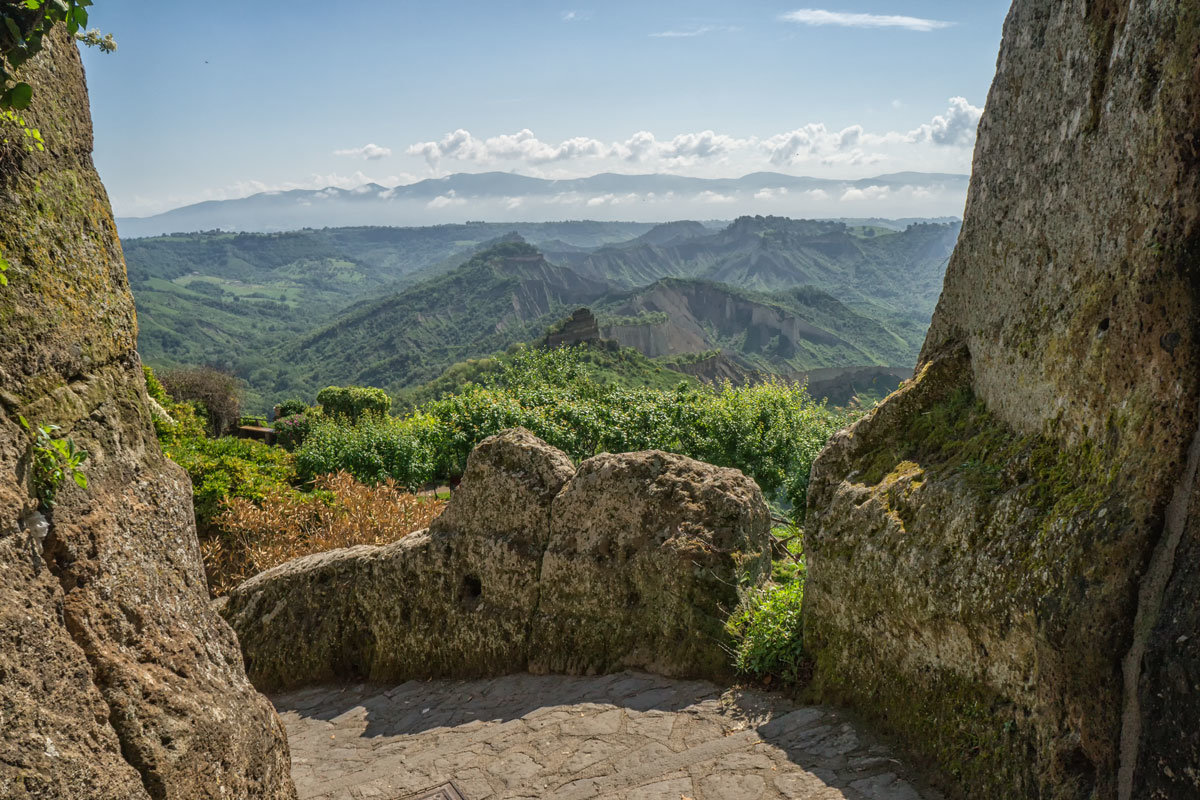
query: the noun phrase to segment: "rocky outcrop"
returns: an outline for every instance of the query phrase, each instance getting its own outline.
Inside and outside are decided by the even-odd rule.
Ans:
[[[45,153],[6,145],[0,165],[0,253],[9,263],[7,286],[0,287],[0,798],[293,798],[285,734],[270,704],[247,682],[233,631],[211,610],[195,532],[189,480],[158,448],[135,344],[136,325],[121,252],[106,195],[92,164],[88,99],[76,44],[61,33],[47,37],[47,49],[25,67],[22,77],[34,85],[34,104],[24,117],[45,139]],[[35,425],[56,425],[86,451],[87,488],[64,486],[44,525],[37,515],[31,463],[32,443],[17,416]]]
[[[723,619],[737,602],[739,581],[762,581],[768,572],[768,512],[757,485],[739,472],[656,451],[594,457],[575,470],[567,456],[520,428],[486,439],[471,454],[463,480],[445,512],[429,528],[384,547],[361,546],[297,559],[256,576],[232,591],[223,612],[239,634],[250,675],[257,686],[274,689],[334,679],[402,680],[411,678],[487,676],[525,670],[588,674],[636,667],[674,676],[720,676],[728,672]]]
[[[996,75],[981,123],[964,225],[914,380],[847,432],[838,435],[814,465],[808,504],[805,642],[816,661],[815,690],[826,699],[852,703],[903,737],[974,797],[1133,798],[1192,796],[1200,792],[1200,654],[1195,597],[1200,587],[1200,498],[1196,498],[1200,445],[1199,281],[1200,231],[1200,15],[1194,3],[1016,0],[1007,20]]]
[[[577,345],[587,342],[595,342],[601,338],[599,326],[593,313],[587,308],[579,308],[548,333],[545,339],[546,346],[552,348]]]

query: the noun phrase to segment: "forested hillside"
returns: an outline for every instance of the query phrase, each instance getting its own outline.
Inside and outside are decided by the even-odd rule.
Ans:
[[[477,223],[419,228],[362,228],[307,230],[276,234],[199,233],[127,241],[130,280],[139,306],[141,355],[151,364],[167,366],[207,364],[233,372],[248,383],[248,406],[261,410],[291,393],[309,395],[329,383],[357,383],[410,392],[459,362],[486,357],[519,342],[532,341],[577,306],[592,306],[605,324],[604,337],[658,361],[659,367],[709,377],[778,374],[794,377],[810,369],[872,365],[904,367],[914,363],[946,260],[958,230],[955,224],[911,224],[901,230],[875,225],[745,216],[721,228],[688,220],[664,224],[573,222],[515,225]],[[694,358],[719,353],[722,358],[699,367]],[[674,360],[692,357],[685,370]]]

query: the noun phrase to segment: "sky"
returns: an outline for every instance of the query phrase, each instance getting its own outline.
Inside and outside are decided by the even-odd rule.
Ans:
[[[142,216],[196,202],[294,188],[356,187],[372,181],[388,187],[458,172],[507,171],[547,178],[578,177],[604,172],[684,174],[701,177],[735,177],[762,170],[830,178],[860,178],[901,171],[969,173],[975,130],[994,70],[1007,0],[810,1],[815,5],[747,0],[562,2],[485,0],[368,2],[207,0],[200,12],[180,13],[174,3],[97,0],[90,22],[116,37],[117,53],[84,52],[95,131],[95,160],[118,216]]]

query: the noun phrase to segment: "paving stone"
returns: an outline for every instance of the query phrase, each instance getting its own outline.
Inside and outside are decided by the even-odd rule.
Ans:
[[[411,682],[392,687],[366,686],[313,688],[273,698],[290,736],[294,778],[301,800],[402,800],[452,780],[466,800],[592,800],[596,798],[635,800],[716,800],[785,798],[789,800],[938,800],[938,794],[916,789],[911,774],[892,752],[829,708],[798,707],[773,694],[726,689],[698,681],[673,681],[636,672],[597,677],[518,675],[488,680]]]
[[[746,775],[719,773],[704,777],[700,782],[700,789],[702,800],[722,800],[726,798],[738,798],[738,800],[757,800],[762,797],[765,791],[765,782],[763,778],[757,775]]]

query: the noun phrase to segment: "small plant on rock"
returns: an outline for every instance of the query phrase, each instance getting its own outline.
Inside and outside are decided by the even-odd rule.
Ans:
[[[88,484],[86,475],[80,466],[88,457],[88,452],[77,447],[70,437],[58,437],[54,434],[61,428],[55,425],[40,425],[35,428],[22,416],[18,416],[20,424],[33,438],[33,486],[40,505],[48,509],[54,507],[58,491],[67,479],[71,479],[82,489],[86,489]]]
[[[734,665],[741,673],[770,682],[772,678],[780,678],[786,683],[795,683],[801,680],[804,663],[802,624],[801,613],[804,583],[801,579],[785,585],[772,585],[756,590],[727,622],[727,629],[738,642],[734,657]]]

